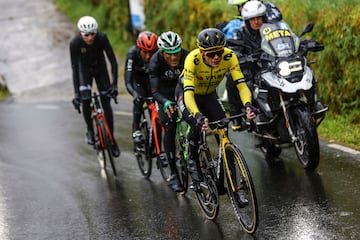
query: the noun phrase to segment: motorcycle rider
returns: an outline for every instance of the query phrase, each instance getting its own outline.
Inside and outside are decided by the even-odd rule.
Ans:
[[[133,133],[134,145],[135,145],[141,142],[140,121],[142,109],[143,104],[146,97],[151,96],[150,81],[149,79],[148,66],[150,59],[157,49],[157,35],[150,31],[143,31],[138,35],[137,39],[136,44],[129,49],[127,53],[125,65],[125,83],[127,91],[133,96]]]
[[[185,58],[189,52],[181,47],[182,39],[176,32],[168,31],[163,33],[158,37],[157,44],[159,49],[152,57],[149,63],[149,72],[151,88],[151,92],[158,105],[158,111],[160,120],[165,129],[164,138],[164,146],[168,161],[169,161],[171,173],[171,189],[176,192],[181,192],[184,190],[180,184],[178,173],[176,170],[175,147],[175,138],[177,125],[176,121],[178,112],[176,108],[175,93],[175,89],[177,85],[179,77],[183,69]]]
[[[93,124],[91,116],[91,109],[90,105],[91,101],[91,95],[93,79],[95,79],[96,84],[101,96],[100,97],[106,118],[108,122],[111,133],[113,134],[113,113],[108,94],[115,98],[118,94],[117,87],[118,67],[116,58],[111,45],[107,37],[104,33],[98,31],[98,24],[95,18],[88,16],[84,16],[79,19],[77,25],[79,32],[70,42],[70,53],[73,76],[73,81],[75,96],[73,103],[78,108],[81,102],[83,114],[87,127],[86,140],[89,145],[94,145],[95,141]],[[111,70],[112,82],[110,83],[109,75],[107,69],[104,52],[105,53],[111,65]],[[120,155],[120,150],[118,146],[115,142],[111,147],[114,156],[117,157]]]
[[[267,16],[267,7],[261,1],[253,0],[245,4],[242,10],[242,15],[245,22],[245,27],[241,28],[235,33],[234,40],[229,40],[230,44],[231,44],[230,48],[237,52],[240,56],[261,53],[261,42],[260,29],[263,23],[268,21]],[[242,64],[241,68],[247,80],[247,83],[250,89],[253,90],[253,80],[256,74],[260,69],[258,65],[254,62],[247,62],[249,63]],[[257,137],[256,138],[255,145],[258,147],[262,146],[263,141]],[[319,102],[317,102],[315,107],[322,108],[322,104]],[[238,100],[235,104],[239,105],[241,104]],[[236,44],[237,41],[242,44]],[[232,43],[236,43],[233,46]]]
[[[241,12],[245,4],[250,0],[233,0],[229,3],[238,7],[239,15],[236,19],[229,21],[226,25],[222,30],[225,34],[226,38],[229,39],[237,38],[236,33],[241,28],[245,26],[244,20],[241,14]],[[227,72],[226,79],[227,77],[226,84],[226,90],[230,111],[230,116],[236,115],[240,113],[243,106],[239,104],[238,95],[239,95],[237,89],[232,80],[231,75]],[[267,21],[278,21],[282,20],[282,15],[279,9],[272,3],[267,2],[263,4],[266,6],[266,17]],[[235,131],[242,130],[241,119],[233,119],[231,128]]]

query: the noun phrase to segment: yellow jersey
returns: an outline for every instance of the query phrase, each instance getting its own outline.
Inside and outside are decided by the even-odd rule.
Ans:
[[[188,54],[185,60],[183,73],[184,87],[184,98],[185,104],[190,112],[195,115],[199,110],[195,101],[194,95],[207,95],[213,93],[224,78],[226,72],[230,71],[233,80],[236,82],[240,97],[243,103],[251,102],[251,93],[245,82],[244,76],[240,68],[238,60],[234,52],[228,48],[224,48],[224,52],[222,55],[222,59],[219,66],[215,67],[210,66],[204,62],[200,49],[195,49]]]

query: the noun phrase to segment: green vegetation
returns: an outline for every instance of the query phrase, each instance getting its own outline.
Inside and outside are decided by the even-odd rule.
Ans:
[[[330,1],[324,0],[315,1],[309,0],[296,1],[278,0],[272,0],[282,12],[284,18],[296,33],[300,32],[305,24],[311,21],[315,23],[314,31],[305,37],[316,39],[325,45],[325,50],[315,54],[309,54],[309,59],[317,61],[313,67],[319,83],[319,92],[322,101],[330,106],[330,111],[319,128],[319,136],[345,144],[360,150],[359,140],[360,136],[360,71],[358,55],[360,51],[360,6],[357,0]],[[145,0],[146,24],[149,30],[159,33],[170,29],[177,32],[183,37],[184,47],[190,49],[195,48],[196,37],[198,32],[203,28],[213,26],[217,23],[230,19],[237,14],[236,7],[228,6],[226,0],[190,0],[167,1]],[[91,15],[98,19],[101,29],[108,34],[119,56],[125,58],[126,51],[133,42],[132,36],[128,31],[129,22],[128,0],[56,0],[57,7],[66,13],[74,23],[83,15]]]

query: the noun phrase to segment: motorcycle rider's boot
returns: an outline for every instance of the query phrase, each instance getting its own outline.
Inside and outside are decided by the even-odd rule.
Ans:
[[[323,110],[325,108],[323,104],[319,101],[318,100],[315,104],[315,110],[314,108],[315,112],[317,112]]]
[[[326,108],[320,101],[317,101],[314,106],[314,112],[313,114],[316,119],[321,118],[323,118],[325,116]]]

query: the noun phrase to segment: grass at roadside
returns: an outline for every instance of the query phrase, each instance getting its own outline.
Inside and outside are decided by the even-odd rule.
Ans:
[[[360,146],[359,142],[360,136],[360,111],[358,110],[348,115],[335,115],[331,113],[327,113],[326,117],[318,128],[318,133],[321,138],[329,140],[331,142],[335,142],[339,144],[345,145],[352,148],[360,151]]]

